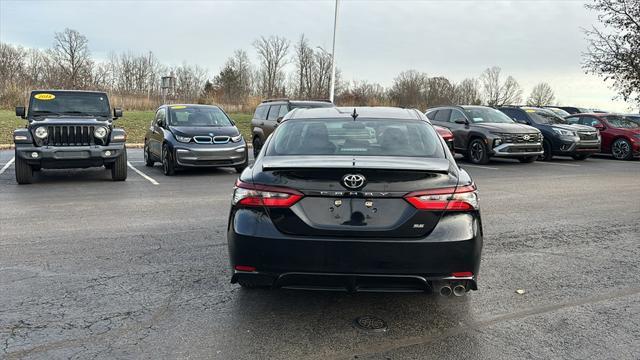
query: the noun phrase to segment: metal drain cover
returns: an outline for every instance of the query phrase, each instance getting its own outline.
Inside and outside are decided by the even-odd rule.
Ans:
[[[369,315],[365,315],[357,318],[354,320],[354,324],[357,328],[368,331],[375,332],[383,332],[387,331],[387,326],[386,322],[382,319],[374,316]]]

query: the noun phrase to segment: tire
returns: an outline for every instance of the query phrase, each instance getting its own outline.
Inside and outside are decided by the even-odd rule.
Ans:
[[[625,139],[618,139],[612,144],[611,149],[613,157],[618,160],[628,160],[632,159],[633,155],[631,145],[629,141]]]
[[[469,144],[467,152],[469,161],[475,164],[485,164],[489,163],[489,156],[487,148],[483,140],[479,138],[474,138]]]
[[[143,150],[144,162],[146,167],[153,167],[155,162],[156,161],[153,161],[149,153],[148,145],[146,141],[145,140]]]
[[[544,161],[548,161],[552,160],[553,156],[551,144],[547,141],[543,141],[543,148],[544,152],[543,155],[540,155],[540,159]]]
[[[572,157],[575,160],[581,161],[586,159],[590,156],[589,155],[583,154],[573,154]]]
[[[263,145],[261,140],[260,137],[255,137],[252,141],[254,158],[257,158]]]
[[[531,163],[535,161],[538,157],[539,156],[531,156],[527,157],[519,158],[519,161],[523,163]]]
[[[26,161],[16,155],[15,158],[15,174],[16,180],[18,184],[31,184],[33,177],[33,169],[30,165],[26,163]]]
[[[175,174],[175,161],[172,154],[169,150],[167,145],[163,145],[162,154],[162,160],[163,174],[166,176],[171,176]]]
[[[123,153],[117,157],[115,162],[111,166],[110,170],[111,172],[111,176],[113,181],[122,181],[126,180],[127,176],[127,157],[126,148],[123,148]]]

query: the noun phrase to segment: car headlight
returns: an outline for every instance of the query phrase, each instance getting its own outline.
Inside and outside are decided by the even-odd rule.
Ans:
[[[502,144],[502,140],[501,138],[497,138],[495,139],[494,140],[494,146],[498,146]]]
[[[240,142],[242,140],[242,136],[241,134],[236,136],[231,137],[231,141],[234,142]]]
[[[577,136],[576,132],[563,129],[555,128],[553,128],[553,131],[562,136]]]
[[[43,139],[47,137],[48,135],[48,131],[46,127],[37,127],[35,131],[35,136],[40,139]]]
[[[191,137],[182,136],[178,135],[175,135],[175,138],[180,142],[185,143],[189,143],[191,141]]]
[[[97,127],[94,131],[94,136],[97,138],[102,139],[106,137],[107,133],[107,129],[104,127]]]

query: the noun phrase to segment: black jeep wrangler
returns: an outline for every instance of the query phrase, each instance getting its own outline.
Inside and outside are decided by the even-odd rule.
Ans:
[[[24,107],[16,107],[16,116],[29,120],[26,128],[15,130],[13,136],[15,147],[15,169],[16,179],[19,184],[28,184],[32,182],[33,172],[45,168],[83,168],[103,166],[111,171],[112,180],[123,181],[127,176],[126,135],[124,129],[113,128],[112,121],[122,116],[122,110],[114,107],[112,115],[107,94],[103,92],[87,91],[52,90],[50,91],[31,91],[27,114]]]

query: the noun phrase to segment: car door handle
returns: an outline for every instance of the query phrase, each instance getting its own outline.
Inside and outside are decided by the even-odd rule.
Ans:
[[[260,124],[262,127],[264,125],[264,121],[263,120]]]

